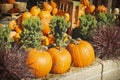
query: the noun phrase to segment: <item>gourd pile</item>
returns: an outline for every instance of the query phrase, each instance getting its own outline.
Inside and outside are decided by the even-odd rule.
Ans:
[[[58,8],[57,4],[53,1],[49,2],[43,2],[42,7],[37,6],[33,6],[28,12],[24,12],[17,20],[13,20],[9,22],[9,24],[4,27],[0,27],[0,44],[1,44],[0,48],[0,77],[5,80],[11,79],[9,78],[20,80],[18,79],[36,78],[40,78],[49,75],[49,73],[56,74],[62,74],[70,70],[71,67],[81,67],[79,68],[85,67],[91,65],[95,60],[95,54],[99,53],[96,51],[100,51],[98,56],[99,58],[102,54],[102,58],[107,55],[114,55],[113,51],[116,53],[115,56],[116,57],[120,56],[118,53],[120,53],[120,35],[116,35],[120,33],[120,28],[115,25],[113,25],[109,24],[115,21],[114,17],[115,16],[111,14],[106,12],[106,8],[104,9],[99,6],[97,10],[98,15],[93,15],[95,12],[95,7],[92,3],[91,5],[88,0],[82,0],[81,4],[79,5],[82,5],[80,11],[81,12],[83,11],[84,15],[79,13],[80,20],[80,24],[77,28],[73,29],[73,31],[72,35],[68,35],[68,30],[70,26],[70,20],[69,22],[70,17],[69,13],[63,12],[65,13],[60,14]],[[110,48],[111,49],[115,47],[116,47],[116,49],[108,51],[106,54],[104,48]],[[110,28],[110,29],[113,32],[111,33],[108,31],[109,29],[104,29],[105,28]],[[2,48],[4,48],[5,55],[3,52]],[[105,45],[106,43],[106,47],[100,48]],[[11,55],[15,56],[16,57],[11,57]],[[9,68],[10,65],[12,65],[13,66]],[[115,36],[117,39],[114,40]],[[105,26],[103,28],[103,25],[107,25]],[[112,33],[113,33],[115,34],[113,36]],[[102,49],[101,51],[98,49]],[[5,59],[1,59],[3,57]],[[8,58],[7,62],[6,58]],[[5,46],[8,45],[9,43],[9,46]],[[114,47],[111,46],[114,45]],[[20,67],[20,69],[17,68]],[[97,29],[100,28],[102,29]],[[13,70],[15,71],[10,71]],[[24,76],[22,75],[25,74]]]

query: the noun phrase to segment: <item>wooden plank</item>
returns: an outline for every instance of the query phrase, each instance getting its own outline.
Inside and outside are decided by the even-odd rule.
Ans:
[[[111,11],[112,5],[113,0],[108,0],[108,4],[107,5],[108,11]]]

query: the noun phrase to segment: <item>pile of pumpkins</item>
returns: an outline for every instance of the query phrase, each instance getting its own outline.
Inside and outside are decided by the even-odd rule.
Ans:
[[[30,71],[37,77],[41,77],[46,76],[51,72],[51,73],[60,74],[67,72],[70,68],[72,64],[76,67],[85,67],[91,64],[95,60],[95,56],[93,47],[92,46],[89,42],[82,40],[77,40],[70,43],[65,47],[52,47],[47,50],[43,50],[41,51],[37,49],[30,49],[28,56],[26,60],[26,64],[30,67]],[[20,35],[24,26],[22,23],[23,18],[24,19],[27,19],[31,17],[32,16],[39,16],[40,20],[41,19],[43,27],[43,29],[42,31],[48,42],[44,42],[46,43],[44,45],[46,46],[50,44],[53,44],[55,39],[53,35],[48,33],[52,32],[49,26],[50,26],[49,24],[51,19],[53,15],[58,15],[59,10],[57,8],[57,4],[55,2],[51,1],[51,3],[45,2],[43,4],[43,9],[41,9],[37,6],[33,6],[28,12],[24,12],[17,20],[14,20],[9,22],[9,26],[11,30],[11,32],[9,36],[15,40],[16,42],[20,37],[21,39]],[[66,19],[68,22],[70,17],[68,13],[64,13],[64,15]]]
[[[89,0],[81,0],[81,2],[79,10],[79,17],[86,14],[93,14],[99,12],[107,13],[107,8],[103,5],[98,5],[97,7],[93,4],[91,4]]]

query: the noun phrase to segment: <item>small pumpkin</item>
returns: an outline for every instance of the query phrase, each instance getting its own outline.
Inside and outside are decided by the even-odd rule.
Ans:
[[[90,3],[89,0],[83,0],[80,2],[86,6],[89,6]]]
[[[47,51],[39,51],[35,49],[31,49],[28,54],[27,61],[26,59],[26,63],[30,68],[31,72],[37,77],[42,77],[48,75],[51,69],[52,65],[52,59],[50,55]]]
[[[20,33],[16,33],[13,37],[15,41],[18,41],[20,38]]]
[[[21,33],[22,32],[22,28],[18,25],[15,26],[15,30],[17,33]]]
[[[64,15],[67,22],[68,21],[70,20],[70,16],[69,13],[65,13]]]
[[[68,50],[62,47],[61,48],[57,47],[52,47],[54,48],[50,48],[48,51],[50,54],[52,58],[53,63],[51,71],[52,73],[56,73],[61,74],[66,72],[66,70],[67,72],[70,67],[71,63],[71,56]]]
[[[89,13],[93,13],[95,9],[95,6],[91,4],[88,6],[87,5],[87,9],[86,12]]]
[[[49,41],[47,37],[46,36],[42,36],[43,41],[42,39],[42,45],[48,46],[49,45]]]
[[[45,1],[44,3],[43,1],[43,9],[46,11],[51,12],[52,11],[52,7],[49,3]]]
[[[11,30],[14,30],[16,25],[17,24],[15,20],[13,20],[9,22],[8,26],[9,26]]]
[[[42,11],[39,15],[39,16],[41,19],[46,18],[52,19],[50,18],[52,17],[49,11]]]
[[[43,28],[42,32],[43,32],[44,35],[46,35],[50,33],[51,31],[51,29],[49,25],[50,22],[48,18],[45,18],[41,19],[41,20]]]
[[[22,19],[27,19],[31,17],[33,15],[29,12],[24,12],[22,15]]]
[[[55,39],[54,35],[50,33],[50,34],[47,35],[48,41],[49,39],[49,44],[54,44],[55,40]]]
[[[13,4],[16,0],[8,0],[9,5],[10,4]]]
[[[53,7],[51,8],[56,8],[57,6],[57,4],[52,0],[50,1],[50,5]]]
[[[94,50],[92,46],[89,42],[83,40],[79,40],[77,41],[78,43],[77,44],[71,43],[67,46],[68,51],[70,52],[72,57],[73,63],[74,66],[77,67],[84,67],[90,65],[94,60],[95,59]]]
[[[58,11],[58,8],[53,8],[52,13],[52,15],[56,15]]]
[[[30,9],[30,14],[31,12],[32,16],[38,16],[38,15],[41,11],[39,7],[38,6],[34,6]]]
[[[100,12],[107,13],[107,9],[104,5],[100,5],[97,7],[97,11]]]

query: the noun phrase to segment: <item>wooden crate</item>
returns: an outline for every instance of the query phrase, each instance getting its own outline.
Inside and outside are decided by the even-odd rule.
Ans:
[[[68,31],[69,35],[70,34],[72,33],[72,29],[76,27],[77,25],[78,27],[79,17],[78,17],[80,5],[80,1],[64,0],[59,0],[58,4],[59,2],[58,6],[59,5],[58,9],[64,11],[64,12],[68,12],[70,15],[70,19],[71,25]]]

